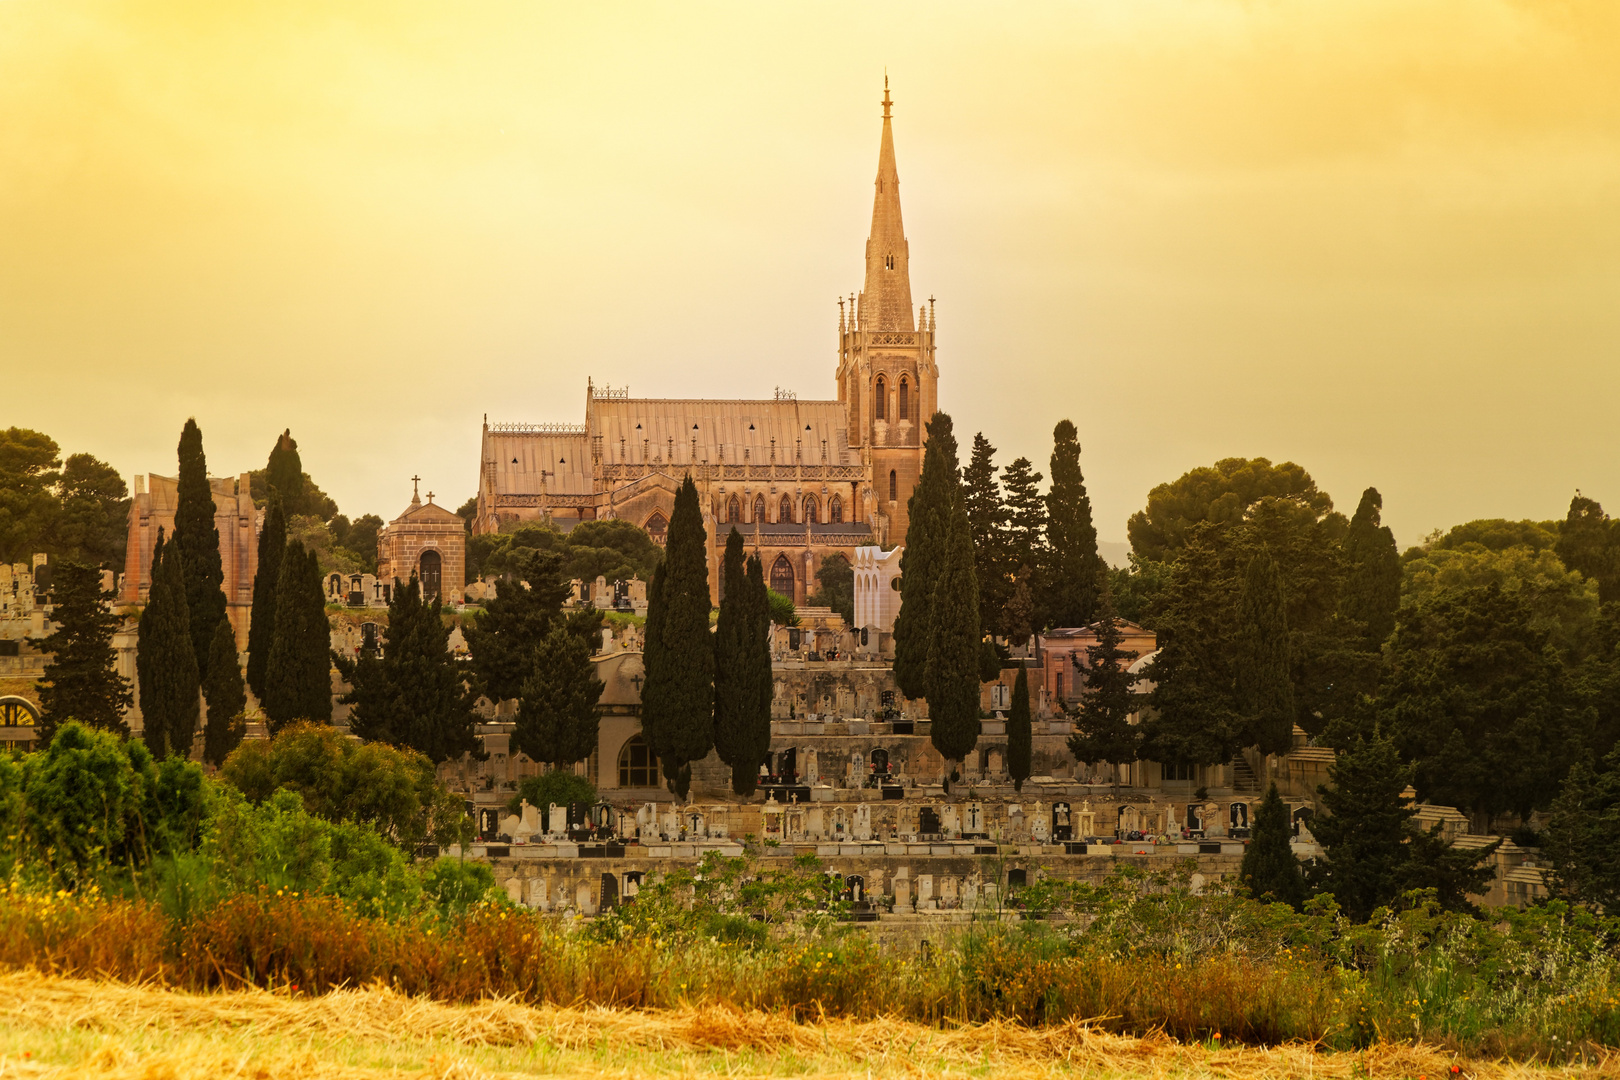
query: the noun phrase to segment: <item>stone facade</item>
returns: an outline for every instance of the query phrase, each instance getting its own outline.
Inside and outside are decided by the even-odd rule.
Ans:
[[[801,605],[815,588],[815,573],[826,556],[873,544],[902,544],[907,526],[905,507],[922,466],[924,422],[937,406],[937,373],[933,308],[911,311],[908,249],[901,218],[890,109],[886,90],[872,225],[866,248],[864,289],[839,305],[835,399],[810,401],[781,390],[770,400],[674,400],[630,398],[627,391],[587,384],[583,424],[483,424],[476,533],[495,532],[527,520],[550,519],[566,529],[581,520],[619,518],[635,522],[661,543],[680,484],[690,475],[701,492],[709,540],[711,590],[717,598],[724,542],[732,527],[741,530],[763,562],[770,586]]]
[[[238,648],[245,649],[251,610],[253,583],[257,568],[258,512],[250,494],[249,476],[245,472],[236,478],[209,478],[215,506],[215,524],[218,531],[228,617],[237,636]],[[145,604],[149,592],[151,561],[160,529],[166,538],[172,537],[177,506],[177,479],[152,474],[134,477],[134,492],[130,508],[126,564],[118,597],[119,605],[132,606]]]
[[[394,582],[407,583],[414,573],[421,583],[424,599],[437,595],[448,606],[460,609],[463,605],[466,537],[465,523],[460,516],[432,502],[434,495],[431,491],[425,505],[413,485],[413,497],[407,509],[387,525],[378,535],[378,570],[374,581],[380,584],[384,599]]]

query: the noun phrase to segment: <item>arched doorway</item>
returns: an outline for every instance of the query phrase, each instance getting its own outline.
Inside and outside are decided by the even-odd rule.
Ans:
[[[772,566],[770,574],[770,589],[782,595],[791,599],[795,598],[795,576],[791,563],[785,555],[778,555]]]
[[[654,542],[660,546],[665,545],[668,523],[661,511],[655,511],[645,523],[644,528]]]
[[[654,787],[659,785],[659,761],[652,753],[644,737],[638,733],[622,746],[618,759],[619,787]]]
[[[421,593],[424,600],[441,595],[442,571],[442,561],[438,551],[428,550],[420,555],[418,571]]]

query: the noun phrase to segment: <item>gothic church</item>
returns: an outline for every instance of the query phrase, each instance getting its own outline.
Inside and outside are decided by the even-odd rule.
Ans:
[[[837,400],[805,401],[780,391],[773,401],[642,399],[587,381],[584,424],[484,423],[475,533],[489,533],[545,517],[566,530],[583,519],[622,518],[640,525],[661,543],[680,483],[691,474],[702,496],[709,542],[711,590],[717,590],[725,538],[735,525],[764,562],[771,587],[802,605],[815,586],[815,570],[834,551],[853,558],[857,546],[904,544],[907,527],[907,502],[921,471],[925,421],[938,407],[933,306],[913,308],[891,122],[891,102],[885,85],[880,150],[863,291],[839,302]]]

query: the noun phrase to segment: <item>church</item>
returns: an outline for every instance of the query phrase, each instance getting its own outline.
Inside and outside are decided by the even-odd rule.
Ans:
[[[533,520],[548,520],[565,530],[582,520],[617,518],[633,521],[661,544],[680,485],[689,474],[701,493],[709,541],[711,590],[717,591],[726,535],[736,526],[762,560],[771,589],[804,604],[822,560],[837,551],[852,559],[856,547],[904,545],[907,527],[907,503],[921,469],[926,421],[938,407],[933,301],[914,309],[893,139],[890,96],[885,85],[879,158],[862,291],[839,302],[835,400],[802,400],[782,390],[769,400],[645,399],[587,380],[583,423],[483,423],[475,533],[491,533]]]

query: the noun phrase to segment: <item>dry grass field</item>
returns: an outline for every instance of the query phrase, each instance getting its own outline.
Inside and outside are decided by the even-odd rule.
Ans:
[[[50,977],[25,972],[0,975],[0,1077],[133,1077],[148,1080],[340,1080],[380,1077],[798,1077],[1149,1077],[1182,1078],[1529,1077],[1620,1076],[1620,1059],[1558,1067],[1459,1060],[1435,1048],[1387,1044],[1362,1053],[1322,1053],[1300,1045],[1263,1050],[1180,1043],[1164,1038],[1132,1038],[1102,1033],[1074,1023],[1038,1029],[997,1022],[942,1031],[906,1022],[833,1020],[811,1024],[715,1007],[650,1012],[525,1006],[504,1000],[449,1006],[376,987],[311,996],[257,990],[197,995],[118,983]]]

